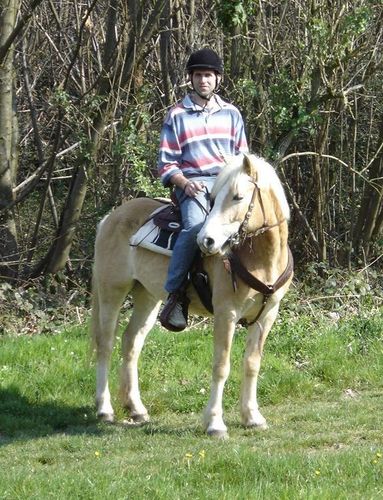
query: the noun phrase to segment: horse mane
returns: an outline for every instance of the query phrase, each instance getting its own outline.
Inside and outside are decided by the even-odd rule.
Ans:
[[[271,191],[279,205],[284,218],[290,219],[290,211],[289,207],[282,184],[273,166],[264,159],[253,154],[247,155],[247,157],[251,164],[254,177],[257,179],[257,184],[261,190]],[[213,199],[226,183],[230,181],[230,186],[235,187],[241,178],[247,175],[244,169],[244,155],[237,155],[229,158],[226,165],[218,176],[211,193]]]

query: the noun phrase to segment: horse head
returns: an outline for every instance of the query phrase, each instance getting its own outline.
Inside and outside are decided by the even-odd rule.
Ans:
[[[289,218],[289,209],[281,183],[273,167],[264,160],[254,155],[247,154],[235,156],[220,173],[214,186],[211,195],[213,206],[198,236],[197,241],[202,252],[207,255],[219,254],[224,255],[234,246],[238,245],[247,238],[258,235],[281,224]]]

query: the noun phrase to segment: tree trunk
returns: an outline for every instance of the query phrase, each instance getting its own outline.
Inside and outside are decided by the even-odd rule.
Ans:
[[[62,214],[57,238],[51,250],[47,264],[46,272],[53,274],[64,268],[68,260],[74,234],[76,225],[80,217],[87,189],[86,176],[86,167],[83,165],[78,167],[76,173],[72,179],[72,184],[68,196],[66,205]]]
[[[171,101],[170,96],[171,91],[170,90],[171,84],[169,74],[170,52],[170,33],[171,25],[170,27],[171,18],[170,14],[171,10],[170,0],[166,0],[165,7],[160,22],[160,26],[161,30],[160,35],[160,53],[161,71],[164,93],[164,103],[167,108],[169,106]]]
[[[13,88],[14,80],[13,61],[14,47],[12,43],[6,52],[3,50],[7,43],[9,38],[13,31],[19,5],[17,0],[11,0],[2,3],[0,9],[0,52],[4,53],[2,64],[0,68],[0,278],[12,279],[17,277],[19,260],[16,228],[12,209],[9,208],[14,200],[13,188],[17,169],[17,136],[18,132],[16,114],[14,108],[14,95]]]
[[[370,182],[365,184],[364,193],[358,215],[353,242],[353,246],[356,252],[361,245],[367,258],[368,256],[374,239],[378,239],[381,231],[383,204],[383,152],[381,151],[373,161],[370,169],[369,176]],[[382,144],[383,140],[383,120],[380,124],[380,129],[378,145]]]

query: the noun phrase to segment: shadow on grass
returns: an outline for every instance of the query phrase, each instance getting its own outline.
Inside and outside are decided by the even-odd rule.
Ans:
[[[3,446],[15,440],[25,440],[38,438],[59,433],[76,434],[84,433],[95,434],[101,433],[102,429],[98,428],[96,419],[93,407],[76,407],[67,406],[59,402],[50,402],[32,401],[20,393],[16,387],[11,386],[5,389],[0,388],[0,446]]]

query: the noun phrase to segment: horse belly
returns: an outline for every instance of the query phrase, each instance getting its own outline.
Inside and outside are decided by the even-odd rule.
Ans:
[[[168,257],[140,247],[131,248],[129,260],[134,280],[138,281],[151,295],[163,301],[167,298],[167,293],[164,286],[167,276],[169,261]]]

